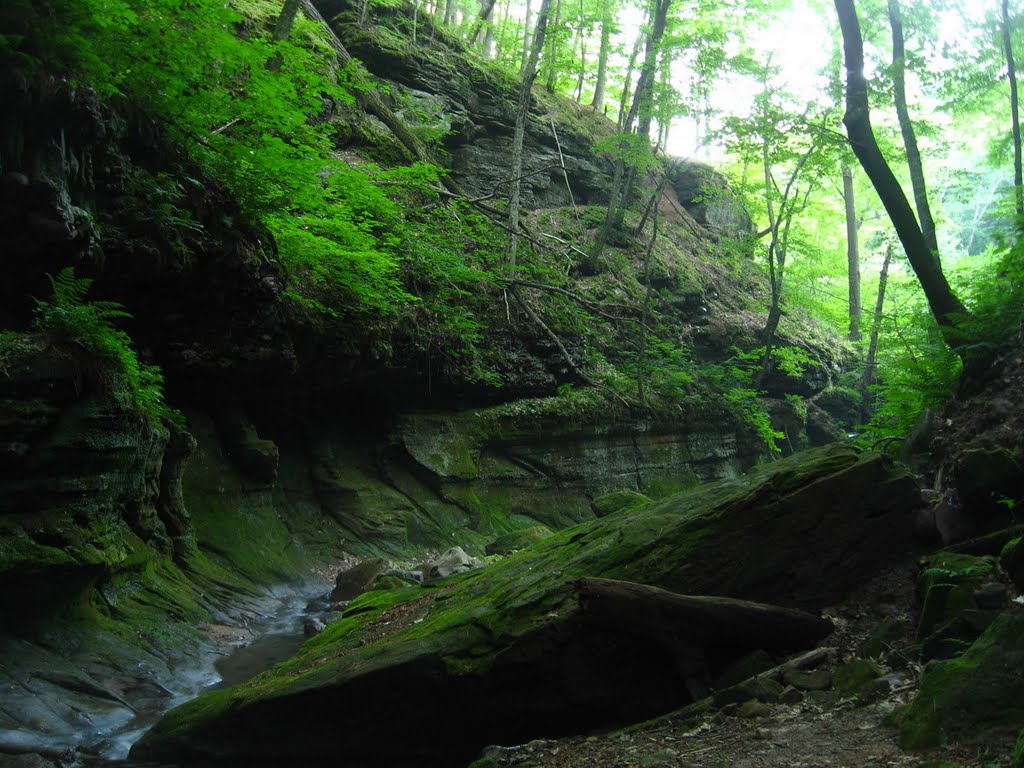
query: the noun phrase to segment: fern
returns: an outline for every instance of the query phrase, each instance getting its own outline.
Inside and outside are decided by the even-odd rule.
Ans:
[[[120,303],[109,301],[86,301],[86,296],[92,284],[92,279],[76,277],[73,268],[67,267],[50,277],[53,294],[50,300],[36,300],[35,329],[82,349],[100,363],[92,372],[96,383],[114,397],[155,423],[165,418],[182,425],[184,420],[180,412],[165,404],[162,373],[158,367],[140,363],[129,335],[114,325],[112,321],[132,318]]]

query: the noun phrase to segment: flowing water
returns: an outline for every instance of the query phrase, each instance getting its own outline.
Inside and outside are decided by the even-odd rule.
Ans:
[[[311,613],[308,608],[312,599],[324,592],[325,586],[317,584],[302,588],[282,587],[269,590],[267,596],[259,601],[258,613],[247,612],[245,637],[251,638],[248,642],[240,641],[231,648],[211,647],[198,664],[173,670],[171,679],[159,681],[162,688],[171,693],[170,698],[165,698],[152,708],[137,709],[133,719],[106,736],[99,754],[109,760],[124,760],[131,747],[164,712],[207,691],[239,684],[291,657],[304,642],[303,621]]]

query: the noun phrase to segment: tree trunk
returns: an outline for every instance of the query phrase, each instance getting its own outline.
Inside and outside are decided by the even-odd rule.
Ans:
[[[893,55],[892,73],[894,84],[895,104],[902,137],[904,143],[920,227],[926,243],[939,261],[935,226],[928,200],[921,156],[918,146],[906,99],[905,78],[905,48],[901,14],[898,0],[888,0],[888,12],[892,33]]]
[[[887,284],[888,269],[890,264],[893,248],[891,244],[887,247],[885,258],[880,272],[878,289],[865,365],[862,382],[862,423],[868,423],[874,410],[871,395],[871,388],[876,378],[876,360],[881,321]]]
[[[1010,96],[1014,160],[1015,210],[1018,217],[1024,216],[1024,179],[1022,179],[1022,153],[1021,132],[1019,118],[1019,107],[1018,92],[1009,18],[1008,0],[1002,0],[1001,6],[1002,18],[1002,36],[1010,90]]]
[[[610,50],[611,28],[612,24],[610,16],[611,0],[606,0],[601,21],[601,34],[598,58],[598,67],[594,94],[591,104],[594,110],[599,112],[603,111],[607,78],[608,62]]]
[[[853,0],[834,0],[843,36],[847,76],[846,89],[847,107],[843,122],[846,126],[851,147],[872,183],[887,212],[925,294],[931,311],[937,322],[945,329],[951,329],[957,317],[964,314],[964,307],[951,289],[936,257],[925,240],[911,207],[898,182],[877,145],[871,124],[866,81],[864,73],[863,42]],[[957,342],[946,332],[946,341],[956,348]]]
[[[622,93],[620,99],[617,123],[620,132],[626,132],[626,127],[627,107],[630,103],[632,78],[637,58],[638,58],[640,49],[646,39],[646,33],[639,31],[629,58],[624,76]]]
[[[485,24],[489,23],[497,0],[482,0],[481,10],[470,33],[469,38],[470,42],[475,45],[481,43],[483,39],[481,35]]]
[[[429,160],[429,155],[423,145],[385,103],[377,92],[372,90],[356,90],[355,97],[366,111],[378,118],[389,128],[413,160],[425,161]],[[342,65],[348,65],[354,60],[328,23],[313,4],[312,0],[298,0],[306,17],[323,25],[328,34],[330,43]],[[445,180],[445,185],[451,184],[451,180]]]
[[[515,266],[519,239],[517,233],[519,223],[523,148],[526,124],[528,120],[533,84],[537,77],[540,54],[544,44],[551,0],[542,0],[538,16],[525,75],[520,86],[513,138],[511,170],[510,177],[512,179],[509,203],[509,219],[508,224],[511,234],[509,252],[506,258],[507,263],[511,268]]]
[[[532,0],[527,0],[525,21],[524,26],[523,40],[520,69],[521,77],[525,77],[527,64],[528,64],[530,51],[532,11]]]
[[[842,169],[845,208],[847,239],[848,278],[849,339],[856,342],[861,339],[860,321],[861,317],[861,296],[858,233],[858,224],[856,216],[852,170],[848,166]]]
[[[657,62],[662,40],[667,23],[667,12],[673,0],[654,0],[652,30],[647,42],[644,62],[637,83],[631,107],[622,126],[623,132],[632,132],[634,121],[637,125],[635,132],[649,142],[651,125],[653,118],[652,100]],[[626,170],[624,161],[621,157],[616,162],[614,177],[605,220],[600,229],[591,253],[593,259],[599,258],[612,231],[620,226],[635,183],[635,167]]]
[[[450,27],[454,25],[456,12],[456,4],[455,0],[445,0],[444,24],[446,27]]]
[[[278,41],[286,39],[289,35],[293,26],[295,18],[301,4],[301,0],[285,0],[284,5],[275,27],[274,36],[274,40]]]
[[[545,87],[549,93],[554,93],[558,71],[557,50],[560,43],[562,0],[554,0],[555,5],[554,12],[554,29],[547,41],[548,48],[544,64],[546,72]]]

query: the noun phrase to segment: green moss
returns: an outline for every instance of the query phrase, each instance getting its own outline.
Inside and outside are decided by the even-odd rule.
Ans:
[[[596,516],[601,517],[623,510],[632,508],[651,501],[649,497],[636,491],[628,489],[622,489],[607,493],[597,497],[591,502],[591,506]]]
[[[1021,768],[1024,764],[1024,729],[1022,729],[1018,738],[1012,757],[1012,765],[1016,768]]]
[[[999,557],[1001,563],[1019,590],[1024,590],[1024,537],[1019,537],[1008,542],[1002,550]]]
[[[974,591],[990,577],[996,563],[992,557],[979,557],[947,551],[940,551],[931,557],[918,580],[918,593],[921,597],[923,605],[917,628],[917,640],[922,641],[944,631],[965,611],[977,608],[974,598]]]
[[[262,699],[296,695],[312,689],[343,687],[355,679],[417,660],[442,662],[449,676],[460,677],[485,674],[503,652],[538,628],[552,629],[576,616],[580,608],[573,582],[582,576],[595,575],[672,587],[682,572],[692,573],[690,584],[712,579],[719,566],[720,541],[732,537],[736,526],[761,525],[766,508],[780,514],[800,507],[795,491],[802,486],[809,495],[803,504],[821,518],[814,480],[844,470],[854,473],[847,482],[863,482],[860,467],[882,472],[889,465],[878,457],[863,460],[855,449],[838,446],[757,469],[751,477],[714,484],[564,530],[485,568],[444,579],[435,587],[366,592],[354,600],[340,621],[306,643],[292,659],[234,691],[233,708]],[[175,723],[194,712],[193,728],[215,734],[218,727],[205,703],[189,704],[177,712]],[[160,724],[146,739],[156,742],[168,737]],[[915,495],[909,483],[905,490],[908,499]]]
[[[549,527],[542,525],[536,525],[516,530],[499,537],[486,546],[485,552],[489,555],[497,554],[502,556],[528,547],[543,541],[554,533]]]
[[[832,683],[834,688],[845,698],[868,699],[875,688],[876,682],[881,675],[881,670],[875,663],[862,659],[853,659],[840,666],[833,674]]]
[[[914,749],[938,746],[950,740],[976,736],[995,728],[1021,728],[1024,724],[1024,611],[1011,611],[1003,614],[982,634],[960,658],[942,662],[931,662],[926,666],[918,695],[904,715],[900,727],[900,743],[906,748]]]

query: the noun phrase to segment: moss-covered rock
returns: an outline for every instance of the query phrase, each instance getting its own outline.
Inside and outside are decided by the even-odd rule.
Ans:
[[[882,674],[882,669],[872,662],[864,659],[852,659],[838,667],[832,675],[832,685],[844,698],[855,698],[862,701],[867,701],[871,699],[877,690],[877,682]]]
[[[1024,537],[1019,537],[1009,542],[1008,542],[1001,552],[999,558],[1004,568],[1011,578],[1018,589],[1024,591]]]
[[[205,695],[168,714],[134,750],[139,757],[217,754],[290,761],[334,754],[341,736],[352,759],[377,764],[450,765],[469,762],[483,744],[524,740],[538,735],[638,720],[679,706],[688,699],[675,644],[581,620],[582,605],[573,583],[582,576],[597,575],[655,585],[690,594],[717,593],[810,608],[835,603],[850,586],[910,546],[911,514],[920,496],[912,477],[882,456],[837,445],[764,466],[739,479],[717,483],[566,530],[489,567],[443,580],[434,588],[373,592],[358,597],[343,617],[307,643],[294,659],[241,687]],[[749,638],[750,647],[735,649],[739,655],[761,645]],[[303,712],[299,721],[285,716],[285,712]],[[391,724],[396,716],[404,725],[397,731]],[[382,722],[380,710],[394,716]]]
[[[979,607],[975,594],[992,576],[996,560],[991,557],[978,557],[941,550],[929,559],[918,580],[917,590],[922,604],[917,630],[917,640],[922,643],[926,658],[948,658],[961,652],[984,630],[986,616],[978,615]]]
[[[903,641],[907,641],[912,634],[913,626],[909,619],[902,617],[888,617],[879,625],[861,647],[860,654],[863,658],[876,659],[887,654]]]
[[[523,549],[544,540],[553,533],[551,529],[542,525],[536,525],[514,531],[499,537],[489,544],[485,550],[487,555],[505,555],[518,550]]]
[[[961,657],[952,660],[931,662],[926,666],[918,694],[904,715],[900,724],[900,741],[903,748],[915,749],[933,747],[951,741],[977,737],[992,729],[1018,729],[1024,726],[1024,611],[1009,611],[1000,616],[970,647]]]
[[[636,491],[626,489],[622,489],[604,494],[594,499],[591,503],[591,507],[596,517],[603,517],[614,512],[631,508],[650,501],[650,498]]]
[[[954,479],[964,507],[979,520],[999,514],[1006,514],[1006,508],[1001,502],[1013,502],[1019,499],[1024,475],[1019,453],[1002,446],[982,444],[967,448],[961,452],[954,467]]]

